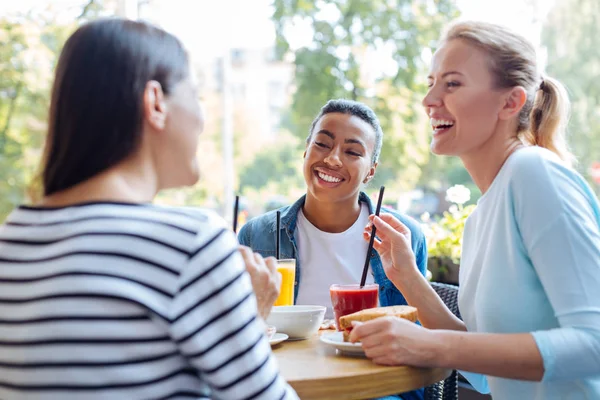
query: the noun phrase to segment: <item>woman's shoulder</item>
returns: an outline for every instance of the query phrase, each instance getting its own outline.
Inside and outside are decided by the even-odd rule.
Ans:
[[[197,207],[181,206],[172,206],[164,205],[150,204],[144,207],[145,211],[152,213],[161,218],[165,218],[175,224],[180,223],[184,225],[189,225],[191,224],[200,227],[212,226],[218,228],[224,227],[226,224],[225,220],[216,211],[209,209]]]
[[[538,146],[529,146],[514,153],[507,162],[506,177],[512,187],[520,189],[533,188],[536,190],[560,190],[569,187],[576,187],[585,188],[587,184],[581,174],[562,160],[556,154],[549,150]]]
[[[504,175],[500,186],[509,190],[495,190],[503,196],[508,196],[513,205],[514,212],[521,217],[530,216],[539,214],[548,215],[557,215],[563,212],[573,214],[580,210],[598,210],[598,201],[592,189],[580,173],[565,163],[556,155],[550,151],[536,146],[532,146],[518,151],[511,158],[509,168]]]
[[[183,206],[174,206],[155,204],[145,204],[130,210],[128,215],[123,221],[125,224],[128,217],[133,218],[132,223],[139,221],[143,223],[152,222],[172,230],[186,234],[186,240],[190,239],[194,242],[202,242],[209,238],[219,235],[228,228],[226,221],[216,211],[206,208]],[[114,212],[124,215],[122,209]]]
[[[559,158],[558,155],[548,149],[537,146],[528,146],[513,153],[507,161],[507,172],[512,176],[525,176],[546,175],[553,171],[570,174],[577,172]]]
[[[110,201],[92,201],[89,202],[57,206],[35,205],[21,205],[14,210],[11,215],[13,219],[22,219],[26,222],[66,223],[83,219],[110,219],[114,221],[141,220],[149,222],[156,221],[169,221],[174,223],[192,220],[196,223],[209,223],[221,219],[213,211],[189,207],[180,207],[166,206],[149,203],[130,203]]]
[[[380,212],[385,213],[391,214],[393,216],[409,228],[413,237],[417,238],[423,235],[420,223],[419,223],[413,218],[403,213],[398,210],[388,207],[383,206]],[[366,193],[362,192],[361,195],[360,200],[365,202],[371,207],[371,211],[375,209],[374,205]]]
[[[276,216],[277,210],[272,210],[253,217],[247,221],[246,225],[251,226],[259,227],[263,227],[267,226],[276,222]]]
[[[182,206],[170,206],[154,205],[152,206],[157,212],[174,215],[178,215],[189,218],[194,219],[201,223],[215,223],[224,224],[225,222],[223,218],[214,210],[196,207]]]
[[[281,214],[281,219],[285,218],[287,212],[290,208],[290,206],[285,206],[278,209],[269,211],[260,215],[254,217],[247,221],[243,227],[241,232],[250,230],[254,233],[270,232],[274,232],[276,224],[278,210]]]

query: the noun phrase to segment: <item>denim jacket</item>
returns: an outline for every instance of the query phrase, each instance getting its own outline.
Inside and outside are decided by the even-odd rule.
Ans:
[[[276,209],[250,220],[241,228],[238,237],[241,244],[249,247],[263,256],[275,256],[276,250],[276,240],[275,236],[276,224]],[[305,203],[305,195],[292,205],[280,208],[281,218],[280,258],[291,258],[296,259],[295,290],[294,300],[296,299],[301,279],[301,264],[297,257],[298,251],[294,234],[296,227],[298,212]],[[377,251],[373,250],[370,263],[375,283],[379,284],[379,301],[381,306],[402,305],[406,304],[405,298],[387,277],[384,272],[381,260]],[[411,218],[387,209],[382,209],[383,212],[391,213],[411,230],[412,248],[415,255],[418,268],[424,276],[426,272],[427,254],[425,237],[418,223]],[[370,198],[362,191],[359,196],[359,203],[366,203],[370,213],[374,213],[374,208]]]
[[[253,218],[244,225],[239,232],[238,239],[241,244],[249,247],[264,257],[276,255],[276,209],[260,216]],[[297,256],[298,252],[296,240],[294,234],[296,227],[298,212],[304,204],[306,196],[303,196],[292,205],[280,208],[281,215],[280,258],[291,258],[296,259],[294,301],[296,300],[301,279],[301,264]],[[370,263],[375,283],[379,284],[379,302],[381,306],[402,305],[407,304],[405,298],[387,277],[384,271],[380,257],[376,250],[373,250]],[[427,253],[425,237],[418,223],[411,218],[385,208],[384,212],[391,213],[411,230],[412,249],[416,257],[416,263],[421,273],[425,276],[427,265]],[[384,397],[377,400],[397,399],[410,400],[422,400],[424,396],[423,389],[397,395]],[[374,208],[370,198],[362,191],[359,196],[359,203],[366,203],[370,214],[374,214]]]

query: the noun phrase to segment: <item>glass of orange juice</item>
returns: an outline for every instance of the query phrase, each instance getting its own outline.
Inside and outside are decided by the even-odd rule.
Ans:
[[[274,304],[276,306],[289,306],[294,304],[294,289],[295,281],[296,259],[278,259],[277,271],[281,273],[282,279],[280,293]]]

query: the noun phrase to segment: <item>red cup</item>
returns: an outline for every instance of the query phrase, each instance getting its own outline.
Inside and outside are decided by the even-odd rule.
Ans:
[[[378,306],[378,284],[368,284],[360,288],[359,284],[345,285],[334,284],[330,286],[330,293],[335,319],[337,329],[339,332],[339,318],[345,315],[351,314],[355,312],[370,308],[374,308]]]

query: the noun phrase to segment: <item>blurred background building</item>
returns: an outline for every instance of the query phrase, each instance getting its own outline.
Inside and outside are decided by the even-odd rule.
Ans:
[[[201,86],[201,100],[207,116],[206,131],[201,137],[198,153],[203,174],[196,187],[162,193],[158,202],[213,208],[230,220],[234,194],[241,194],[245,218],[294,200],[305,190],[301,171],[304,142],[311,121],[328,98],[344,97],[366,102],[377,111],[385,130],[384,148],[375,181],[366,191],[375,192],[380,184],[386,184],[386,204],[418,217],[425,212],[435,216],[448,208],[444,193],[451,185],[460,184],[472,189],[471,204],[480,196],[458,160],[430,156],[428,149],[430,131],[420,104],[425,88],[426,70],[442,27],[454,18],[479,19],[507,25],[529,38],[537,47],[542,67],[567,85],[574,103],[569,130],[573,151],[580,160],[578,167],[598,192],[600,152],[600,84],[596,78],[600,65],[600,3],[596,0],[391,0],[383,2],[252,0],[25,0],[0,3],[0,214],[2,219],[13,207],[35,195],[37,166],[43,141],[52,70],[64,39],[81,23],[97,18],[116,15],[150,21],[177,35],[188,48]]]

